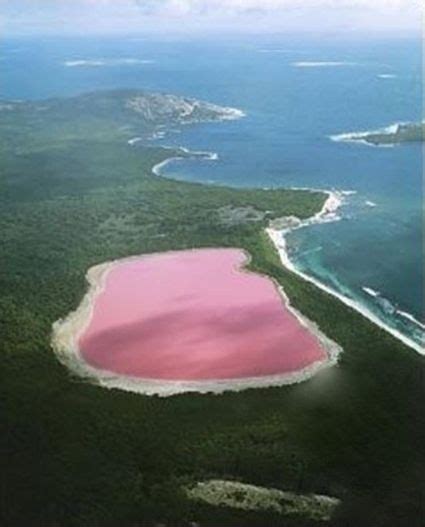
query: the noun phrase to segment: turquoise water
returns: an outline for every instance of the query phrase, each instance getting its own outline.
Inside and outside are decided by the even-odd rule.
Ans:
[[[421,44],[419,40],[311,40],[304,38],[240,38],[215,41],[156,41],[126,38],[103,40],[11,40],[4,42],[0,52],[0,98],[39,98],[72,94],[100,88],[131,87],[182,94],[240,108],[248,115],[240,121],[206,124],[181,130],[163,139],[158,143],[218,152],[219,161],[186,160],[169,163],[164,174],[177,178],[238,186],[278,187],[293,186],[355,191],[340,210],[341,220],[294,231],[289,238],[291,257],[301,269],[366,306],[388,323],[419,342],[422,333],[420,326],[400,315],[400,310],[424,322],[422,230],[422,154],[420,145],[407,145],[390,148],[377,148],[364,145],[332,142],[328,136],[339,133],[375,129],[400,121],[422,120],[421,95]],[[100,60],[103,66],[65,66],[65,60]],[[301,68],[299,62],[338,62],[344,64]],[[123,58],[134,58],[153,62],[125,65],[118,61]],[[374,297],[364,291],[365,286],[380,294]]]

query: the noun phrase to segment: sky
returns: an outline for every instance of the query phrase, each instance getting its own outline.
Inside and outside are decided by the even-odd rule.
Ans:
[[[351,33],[385,33],[416,34],[421,31],[421,0],[0,0],[0,29],[3,35],[33,35],[142,34],[147,33],[186,34],[224,31],[228,33],[253,32],[279,33],[304,31],[312,33],[330,32]]]

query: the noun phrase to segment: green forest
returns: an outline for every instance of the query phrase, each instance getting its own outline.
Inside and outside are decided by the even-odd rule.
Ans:
[[[307,218],[322,208],[325,194],[298,190],[239,189],[174,181],[151,174],[153,165],[171,156],[168,149],[150,146],[129,146],[126,140],[139,130],[136,119],[130,129],[118,129],[129,116],[114,106],[105,109],[115,97],[102,98],[103,112],[82,112],[80,100],[55,101],[51,110],[34,115],[34,107],[2,109],[0,167],[0,345],[1,349],[0,414],[1,487],[0,496],[0,524],[10,527],[206,526],[359,527],[421,527],[425,512],[425,359],[336,299],[283,268],[264,230],[271,219],[291,215]],[[343,347],[338,365],[299,385],[211,395],[182,394],[164,399],[102,388],[74,376],[59,363],[50,346],[52,323],[77,307],[86,290],[85,272],[94,264],[131,255],[196,247],[240,247],[252,254],[251,268],[275,278],[284,288],[294,306]],[[189,500],[183,488],[207,479],[227,479],[306,494],[315,493],[338,497],[342,503],[330,521],[310,520],[298,514],[248,512]],[[229,221],[229,212],[242,208],[254,212],[237,221]]]

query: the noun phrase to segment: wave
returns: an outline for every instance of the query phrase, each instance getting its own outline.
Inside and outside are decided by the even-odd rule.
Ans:
[[[407,312],[399,310],[396,311],[398,315],[408,320],[422,329],[425,330],[425,324],[424,324],[415,318],[414,316]]]
[[[135,137],[130,139],[126,142],[131,146],[132,146],[141,141],[142,141],[142,138],[140,137]]]
[[[377,306],[383,311],[385,315],[388,315],[392,317],[401,317],[422,330],[425,330],[425,324],[416,319],[413,315],[405,311],[398,309],[397,305],[387,298],[380,292],[368,287],[362,287],[362,290],[372,297],[373,297],[375,301]],[[425,340],[425,335],[421,335],[422,340]]]
[[[423,346],[397,329],[385,322],[369,308],[364,306],[359,302],[341,293],[305,272],[300,270],[292,261],[289,256],[286,239],[289,233],[297,229],[311,225],[331,221],[335,221],[341,217],[335,214],[336,210],[344,204],[343,196],[347,195],[347,191],[324,191],[329,195],[321,211],[311,218],[306,220],[301,220],[295,217],[284,218],[280,220],[280,224],[272,221],[266,231],[276,248],[280,257],[281,262],[286,268],[306,281],[313,284],[320,289],[337,298],[344,304],[358,312],[366,318],[389,333],[409,347],[413,349],[420,354],[425,355],[425,350]],[[381,296],[379,292],[372,289],[363,287],[363,290],[375,298],[379,300],[382,308],[386,314],[400,314],[396,307],[389,301]],[[406,318],[413,316],[402,312]],[[282,225],[282,220],[286,222]],[[318,189],[309,189],[313,191]]]
[[[383,309],[385,313],[393,315],[397,315],[402,317],[412,323],[424,330],[425,330],[425,324],[416,319],[413,315],[405,311],[400,310],[389,300],[383,296],[380,292],[368,287],[362,287],[362,290],[372,297],[376,299],[378,305]]]
[[[362,290],[369,295],[375,298],[379,296],[380,294],[379,292],[371,288],[367,287],[362,287]]]
[[[218,154],[214,152],[210,152],[208,155],[209,157],[205,158],[211,161],[217,161],[219,160],[219,156]]]
[[[226,121],[227,120],[238,120],[244,117],[246,117],[246,113],[243,111],[239,109],[230,107],[222,107],[221,106],[222,114],[218,120]]]
[[[405,311],[398,309],[397,306],[388,299],[383,296],[381,292],[372,289],[367,287],[362,287],[363,291],[364,291],[371,296],[376,299],[377,304],[382,308],[385,313],[395,316],[399,316],[407,320],[417,326],[423,330],[425,330],[425,324],[416,319],[413,315]]]
[[[317,68],[336,67],[357,66],[358,64],[353,62],[339,61],[298,61],[291,64],[293,67],[302,68]]]
[[[378,74],[377,77],[381,79],[393,79],[397,78],[397,75],[393,74]]]
[[[366,202],[365,200],[365,205],[372,208],[376,207],[378,205],[375,202],[367,200]]]
[[[130,58],[110,59],[105,59],[86,59],[68,60],[63,62],[63,65],[67,67],[91,67],[114,66],[118,66],[125,65],[129,66],[134,65],[140,65],[151,64],[155,62],[153,60],[145,59]]]

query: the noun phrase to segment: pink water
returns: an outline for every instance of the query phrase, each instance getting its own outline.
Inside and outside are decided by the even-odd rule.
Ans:
[[[84,359],[92,366],[120,374],[150,379],[184,380],[228,379],[271,375],[296,371],[326,357],[325,353],[314,336],[287,310],[273,282],[266,277],[241,270],[245,260],[244,252],[236,249],[206,249],[150,255],[118,264],[107,275],[104,291],[96,298],[93,316],[88,328],[80,339],[79,346]]]

